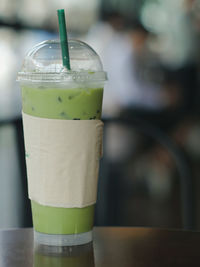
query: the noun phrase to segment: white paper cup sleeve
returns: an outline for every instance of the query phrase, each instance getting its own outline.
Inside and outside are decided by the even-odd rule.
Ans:
[[[42,205],[57,207],[72,208],[76,207],[81,208],[94,204],[96,202],[99,165],[99,160],[102,155],[102,147],[103,125],[102,121],[98,120],[63,120],[39,118],[23,113],[23,121],[25,144],[28,185],[29,198],[37,202]]]

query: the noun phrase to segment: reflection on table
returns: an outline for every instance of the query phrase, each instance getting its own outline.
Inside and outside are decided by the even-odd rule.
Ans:
[[[57,266],[62,267],[66,266],[69,267],[94,267],[94,261],[93,244],[91,243],[87,243],[89,244],[79,246],[63,247],[47,246],[35,244],[34,253],[34,267],[53,267]]]

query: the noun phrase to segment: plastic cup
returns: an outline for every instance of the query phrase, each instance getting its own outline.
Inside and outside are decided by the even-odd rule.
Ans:
[[[69,49],[71,70],[67,71],[62,65],[62,59],[60,45],[59,41],[50,40],[41,43],[37,45],[30,50],[25,58],[21,72],[19,72],[18,77],[22,91],[22,104],[24,113],[35,117],[64,120],[90,120],[101,119],[103,92],[104,83],[106,79],[106,73],[103,71],[102,64],[99,57],[93,49],[86,44],[82,42],[74,40],[69,40]],[[91,241],[94,216],[95,205],[91,205],[83,208],[69,208],[46,206],[40,204],[32,200],[31,203],[33,220],[33,224],[35,232],[35,240],[39,243],[49,245],[74,245],[83,244]]]

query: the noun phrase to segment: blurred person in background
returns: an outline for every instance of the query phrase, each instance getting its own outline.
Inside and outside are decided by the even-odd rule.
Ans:
[[[166,86],[160,83],[159,78],[154,79],[157,75],[158,77],[163,76],[162,71],[158,69],[151,71],[154,61],[158,61],[157,56],[150,51],[148,43],[151,38],[151,34],[147,31],[139,21],[129,22],[121,15],[118,13],[114,12],[104,16],[102,21],[97,22],[90,30],[86,38],[88,43],[100,54],[104,67],[108,73],[108,81],[105,87],[105,95],[103,109],[104,116],[119,116],[122,112],[127,111],[127,115],[132,110],[138,109],[142,111],[160,111],[168,107],[172,107],[178,99],[175,99],[175,94],[173,94],[174,98],[171,96],[172,90],[168,90],[168,83]]]
[[[104,21],[100,21],[92,27],[87,36],[87,41],[101,56],[104,67],[108,73],[108,81],[105,87],[104,95],[103,116],[121,116],[125,118],[134,117],[137,111],[146,113],[153,112],[157,112],[165,109],[168,107],[173,108],[179,100],[177,92],[180,89],[173,84],[162,84],[157,77],[163,75],[159,68],[151,70],[155,60],[157,62],[156,56],[150,52],[148,45],[149,40],[151,37],[150,33],[145,29],[139,21],[128,22],[123,16],[116,12],[112,12],[103,16]],[[129,151],[131,147],[128,143],[130,142],[129,134],[123,131],[124,137],[122,137],[122,129],[118,129],[112,132],[112,141],[108,143],[114,149],[107,149],[111,152],[113,150],[111,154],[121,156]],[[117,135],[116,142],[114,137]],[[171,90],[172,86],[175,91]]]
[[[127,22],[123,16],[118,13],[113,12],[104,16],[104,21],[100,21],[96,25],[92,27],[88,34],[87,39],[88,43],[100,54],[104,67],[108,73],[108,82],[105,87],[105,98],[103,109],[103,113],[105,116],[110,115],[115,116],[120,114],[121,110],[133,107],[139,107],[143,109],[152,109],[154,110],[162,108],[166,105],[163,93],[157,84],[145,79],[139,73],[138,68],[141,58],[143,59],[149,54],[146,50],[149,36],[148,32],[138,21],[133,23],[127,27]]]

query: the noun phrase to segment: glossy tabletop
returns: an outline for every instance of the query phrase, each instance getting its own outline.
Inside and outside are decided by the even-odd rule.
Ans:
[[[189,266],[200,266],[200,232],[195,232],[155,229],[151,228],[115,227],[98,227],[94,229],[94,242],[84,246],[70,247],[50,247],[34,245],[33,238],[33,233],[32,229],[0,230],[0,267],[53,267],[57,266],[62,267],[119,267],[142,267]]]

